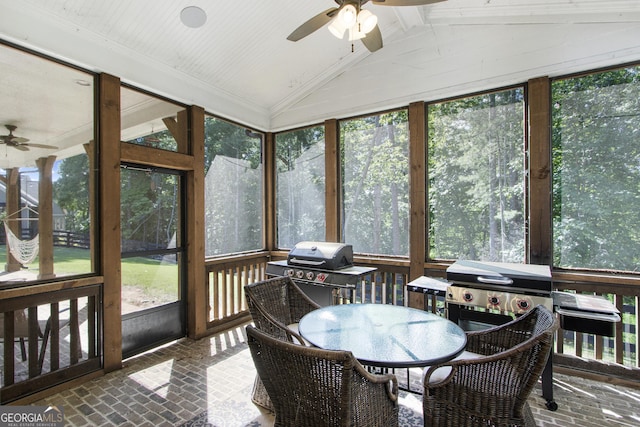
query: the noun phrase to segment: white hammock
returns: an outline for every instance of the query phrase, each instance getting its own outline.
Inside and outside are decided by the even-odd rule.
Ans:
[[[39,249],[39,233],[32,240],[20,240],[11,230],[8,226],[6,221],[4,221],[4,225],[7,243],[9,247],[10,252],[19,263],[23,265],[29,264],[37,257]]]

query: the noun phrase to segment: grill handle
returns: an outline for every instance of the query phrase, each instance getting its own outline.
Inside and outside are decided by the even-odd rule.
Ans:
[[[293,262],[302,265],[316,266],[320,266],[324,264],[325,264],[326,261],[322,260],[323,261],[316,261],[300,259],[293,257],[288,261]]]
[[[504,285],[508,286],[513,284],[513,280],[511,278],[502,276],[478,276],[477,279],[478,282],[487,284]]]

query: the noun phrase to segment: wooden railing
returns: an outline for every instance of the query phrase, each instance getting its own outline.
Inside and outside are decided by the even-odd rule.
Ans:
[[[101,369],[99,312],[101,288],[99,284],[78,287],[12,297],[11,290],[3,291],[3,296],[0,300],[0,336],[2,340],[2,359],[3,371],[0,395],[0,403],[4,404],[25,396],[48,388],[74,377]]]
[[[559,330],[555,346],[554,361],[556,365],[640,381],[640,363],[637,344],[637,333],[639,326],[639,309],[640,287],[627,284],[615,285],[600,283],[560,280],[553,280],[557,290],[604,295],[610,298],[622,314],[622,322],[615,325],[615,335],[611,337]],[[243,284],[265,279],[265,268],[270,256],[266,253],[207,261],[208,289],[209,327],[223,325],[227,322],[240,319],[248,319],[248,312],[244,301]],[[396,261],[389,263],[382,260],[368,260],[358,259],[356,264],[377,267],[376,271],[365,277],[355,289],[340,292],[338,303],[377,303],[401,305],[408,305],[409,297],[406,288],[408,281],[408,264]],[[444,297],[427,296],[425,308],[444,315]]]
[[[233,322],[249,316],[244,295],[244,285],[265,279],[266,264],[269,260],[269,254],[261,253],[207,260],[205,264],[207,279],[206,298],[208,318],[207,325],[208,329],[216,328],[229,322]]]
[[[365,264],[371,267],[375,267],[378,269],[363,279],[355,289],[349,292],[349,300],[343,302],[370,303],[375,303],[399,305],[408,305],[408,299],[405,286],[408,281],[408,267],[390,266],[379,263],[370,262]]]
[[[572,368],[588,371],[596,371],[601,374],[618,376],[635,381],[640,381],[640,358],[638,350],[638,330],[640,323],[639,309],[640,295],[640,287],[632,282],[625,282],[618,279],[619,283],[614,283],[605,276],[584,276],[559,273],[554,279],[554,285],[557,290],[573,292],[589,295],[600,295],[608,298],[621,313],[621,322],[615,324],[613,337],[561,330],[557,334],[554,362]],[[584,281],[585,277],[594,281]]]

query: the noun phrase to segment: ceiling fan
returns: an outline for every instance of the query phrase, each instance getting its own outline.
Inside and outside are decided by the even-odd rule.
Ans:
[[[348,29],[350,40],[360,39],[369,51],[374,52],[383,47],[382,35],[377,24],[377,18],[370,12],[360,8],[370,0],[334,0],[340,6],[330,8],[316,15],[301,25],[286,38],[291,41],[297,41],[314,32],[325,25],[331,22],[329,29],[337,38],[343,38],[344,34]],[[446,0],[371,0],[374,5],[387,6],[418,6],[436,3]]]
[[[6,146],[15,148],[22,151],[29,151],[30,147],[34,148],[55,149],[59,148],[54,146],[49,145],[37,144],[28,144],[29,139],[13,135],[13,133],[17,128],[17,126],[8,124],[4,126],[9,130],[9,135],[0,135],[0,144],[6,144]]]

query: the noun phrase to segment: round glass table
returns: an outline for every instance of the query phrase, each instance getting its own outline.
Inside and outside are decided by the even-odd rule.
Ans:
[[[437,364],[453,359],[464,350],[466,343],[466,334],[459,326],[445,318],[432,313],[407,307],[383,304],[346,304],[322,307],[307,314],[299,321],[299,333],[310,343],[320,348],[332,350],[350,350],[361,363],[366,365],[390,368],[421,367]]]

